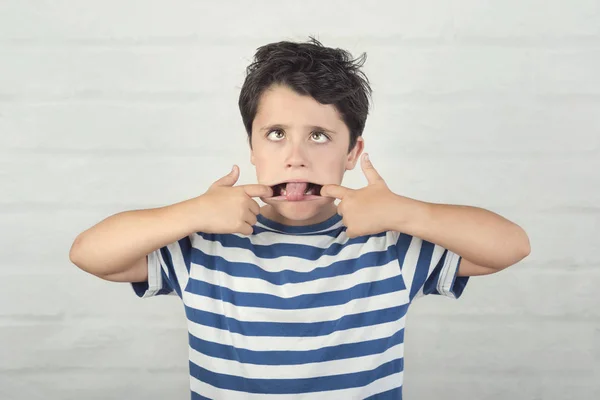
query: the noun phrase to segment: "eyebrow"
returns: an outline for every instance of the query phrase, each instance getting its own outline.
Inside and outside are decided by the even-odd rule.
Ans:
[[[260,131],[266,132],[271,130],[278,129],[286,130],[290,128],[290,126],[282,124],[274,124],[270,125],[267,125],[261,128],[260,127]],[[337,132],[333,130],[316,125],[308,125],[303,127],[309,129],[312,131],[316,130],[318,131],[322,131],[328,133],[337,134]]]

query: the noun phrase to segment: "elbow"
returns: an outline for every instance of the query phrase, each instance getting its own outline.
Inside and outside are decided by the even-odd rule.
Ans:
[[[97,275],[93,271],[87,264],[85,258],[85,249],[82,240],[81,235],[76,238],[71,247],[69,253],[69,258],[70,262],[83,271],[89,273],[93,275]]]
[[[529,237],[523,229],[519,227],[521,236],[519,243],[515,248],[514,255],[514,262],[510,264],[513,265],[521,261],[530,255],[531,251],[531,247]]]
[[[531,252],[531,249],[529,241],[527,241],[527,243],[523,250],[523,254],[521,259],[523,259],[529,256]]]
[[[78,236],[73,243],[70,249],[69,254],[69,259],[71,263],[80,268],[81,268],[80,255],[80,237]]]
[[[531,247],[530,240],[526,232],[521,228],[522,239],[521,242],[521,260],[529,256],[531,252]]]
[[[521,228],[517,226],[518,230],[518,239],[513,239],[509,249],[510,251],[505,252],[506,258],[503,265],[495,269],[502,270],[515,265],[519,263],[531,254],[531,248],[529,238],[525,231]]]

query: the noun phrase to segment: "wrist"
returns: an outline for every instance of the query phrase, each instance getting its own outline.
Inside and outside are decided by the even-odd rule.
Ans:
[[[203,231],[203,224],[206,220],[205,216],[201,215],[204,208],[205,197],[200,196],[195,198],[194,198],[164,207],[161,210],[161,217],[165,224],[173,224],[176,230],[181,233],[181,237],[183,237],[196,232]]]
[[[413,235],[418,237],[423,234],[421,231],[423,226],[427,226],[431,218],[431,213],[433,204],[394,194],[390,216],[391,230],[397,231]]]

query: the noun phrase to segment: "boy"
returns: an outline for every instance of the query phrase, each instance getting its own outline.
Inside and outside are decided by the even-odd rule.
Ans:
[[[258,184],[234,186],[240,174],[237,166],[198,197],[158,209],[127,211],[110,217],[77,236],[70,253],[71,261],[85,271],[110,281],[131,282],[139,297],[174,293],[182,299],[188,319],[191,397],[223,399],[317,398],[322,399],[398,399],[402,398],[404,320],[409,305],[418,297],[432,293],[458,299],[470,276],[491,274],[516,263],[529,254],[529,238],[519,226],[489,211],[472,207],[426,203],[392,193],[366,156],[362,135],[368,111],[371,88],[360,68],[365,59],[353,60],[345,50],[327,48],[314,39],[307,43],[280,42],[259,47],[241,90],[239,105],[250,146],[251,161],[256,169]],[[340,186],[345,172],[359,163],[367,179],[367,187],[355,190]],[[254,198],[259,198],[266,204],[261,208]]]

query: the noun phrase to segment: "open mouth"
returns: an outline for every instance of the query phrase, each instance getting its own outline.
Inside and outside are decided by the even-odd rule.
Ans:
[[[320,191],[323,185],[309,182],[284,182],[273,186],[272,185],[273,195],[272,199],[279,200],[297,201],[314,199],[316,198],[320,198]]]

